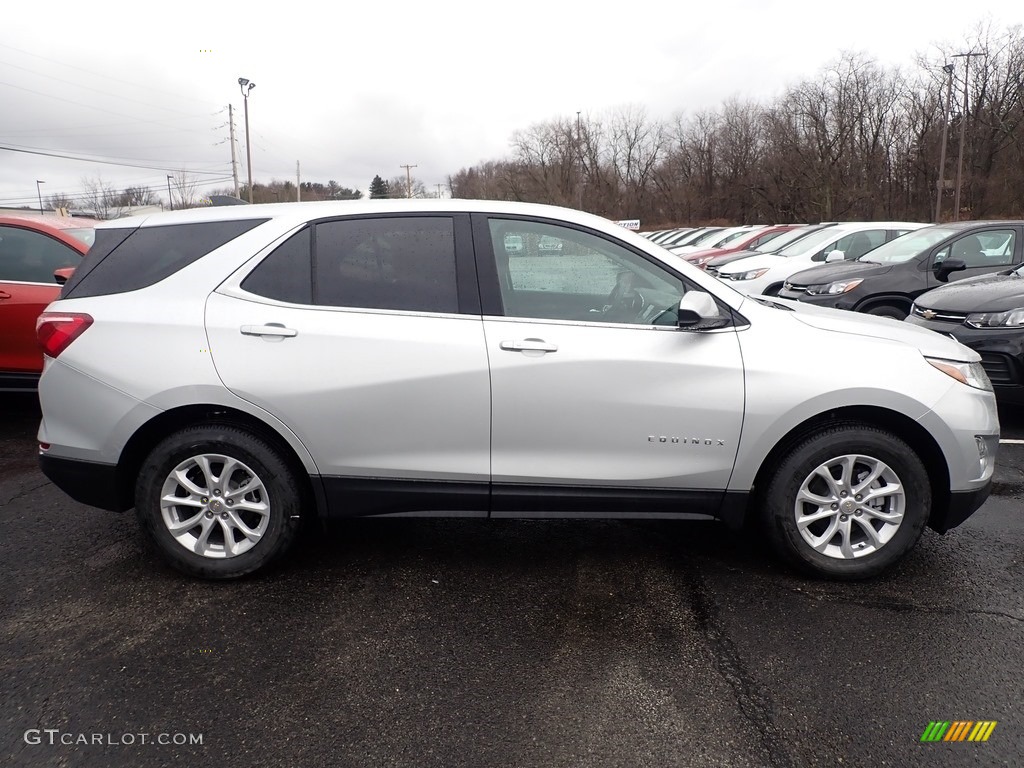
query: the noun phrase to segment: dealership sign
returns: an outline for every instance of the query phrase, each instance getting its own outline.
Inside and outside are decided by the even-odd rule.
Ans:
[[[640,219],[629,219],[627,220],[620,220],[615,223],[627,229],[637,231],[640,227]]]

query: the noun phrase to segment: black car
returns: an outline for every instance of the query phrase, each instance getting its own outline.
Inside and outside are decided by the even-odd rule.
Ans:
[[[1024,262],[1022,228],[1024,221],[991,221],[987,222],[964,222],[929,226],[906,234],[867,253],[857,261],[828,263],[795,273],[785,284],[778,296],[819,305],[903,319],[918,296],[949,281],[956,281],[1016,268]],[[840,260],[841,256],[829,254],[828,261]]]
[[[1024,404],[1024,266],[1013,270],[1006,270],[997,274],[981,276],[931,290],[918,297],[906,321],[951,336],[978,352],[999,400]]]

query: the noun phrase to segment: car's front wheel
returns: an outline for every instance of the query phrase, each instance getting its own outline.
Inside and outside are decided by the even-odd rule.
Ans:
[[[847,424],[828,428],[806,438],[790,450],[774,470],[763,497],[763,512],[768,536],[777,551],[806,572],[837,579],[858,579],[874,576],[895,563],[916,543],[926,525],[931,505],[931,489],[925,465],[908,444],[893,433],[869,425]]]
[[[299,528],[301,496],[295,476],[279,451],[263,440],[235,426],[194,426],[168,436],[151,451],[141,468],[136,487],[136,512],[141,524],[161,554],[172,566],[190,575],[214,579],[235,578],[257,570],[283,554],[289,548]]]

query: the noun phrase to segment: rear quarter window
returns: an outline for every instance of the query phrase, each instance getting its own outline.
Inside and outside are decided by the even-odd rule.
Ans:
[[[97,230],[96,241],[62,292],[61,298],[76,298],[114,294],[136,290],[155,284],[244,233],[267,221],[267,218],[146,227],[132,230],[128,229]]]

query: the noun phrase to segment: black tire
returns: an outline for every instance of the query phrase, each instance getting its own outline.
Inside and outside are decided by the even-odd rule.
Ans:
[[[290,548],[300,527],[301,493],[295,474],[277,450],[264,440],[242,429],[228,425],[203,425],[184,429],[167,437],[153,449],[142,464],[136,485],[135,502],[136,513],[141,525],[163,558],[175,568],[189,575],[209,579],[232,579],[254,572],[281,556]],[[185,478],[196,487],[212,491],[198,501],[169,506],[166,513],[172,521],[190,520],[194,508],[198,521],[190,529],[179,531],[185,544],[172,534],[165,520],[161,499],[165,492],[165,483],[174,483],[184,502],[196,497],[183,483],[170,480],[172,471],[186,463],[192,463]],[[190,461],[201,456],[232,458],[241,465],[224,477],[226,463],[215,459],[208,464],[216,482],[201,482],[205,475],[200,463]],[[250,534],[244,534],[234,521],[245,524]],[[200,532],[207,528],[211,529],[204,540]],[[198,548],[207,549],[208,554],[197,553]],[[230,554],[229,549],[238,549],[238,554]],[[190,542],[195,549],[186,548]]]
[[[918,540],[927,522],[931,506],[931,487],[925,466],[910,446],[896,435],[882,429],[862,424],[846,423],[826,428],[804,439],[792,448],[773,472],[762,497],[764,526],[769,540],[776,552],[806,573],[837,580],[855,580],[873,577],[896,563]],[[895,477],[883,478],[871,486],[877,490],[893,480],[903,488],[903,519],[894,530],[849,497],[843,498],[828,489],[829,483],[814,471],[832,460],[851,455],[867,457],[888,467]],[[804,538],[797,523],[797,495],[806,481],[809,489],[819,495],[836,499],[837,506],[817,507],[828,517],[807,526],[808,534],[825,541],[830,549],[841,549],[831,555],[817,551]],[[844,538],[841,528],[826,540],[830,525],[846,526],[848,520],[851,556],[844,556],[840,545]],[[877,533],[881,528],[888,538],[878,546],[867,536],[864,525],[870,525]],[[854,480],[866,478],[856,473],[872,466],[869,460],[852,464]],[[805,501],[799,508],[805,514],[812,514],[816,505]],[[839,503],[850,505],[844,518],[841,508],[833,513]],[[855,555],[863,548],[868,554]],[[879,512],[895,511],[894,506]],[[832,488],[846,487],[839,483]]]
[[[908,311],[899,307],[892,305],[877,305],[866,310],[866,313],[877,316],[893,318],[899,320],[903,320],[909,315]]]

